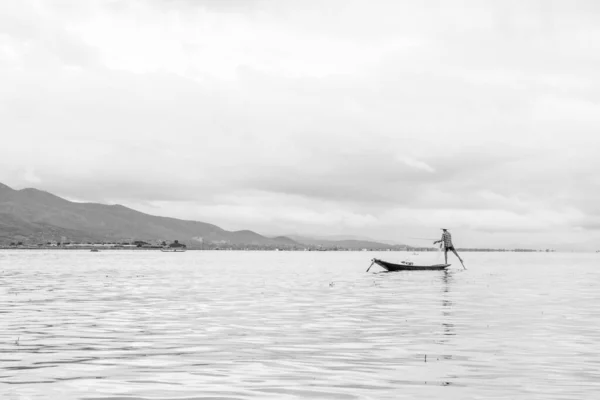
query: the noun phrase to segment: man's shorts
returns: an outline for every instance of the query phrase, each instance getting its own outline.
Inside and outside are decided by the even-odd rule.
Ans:
[[[445,247],[445,251],[455,251],[454,247],[452,246],[448,246],[450,247]]]

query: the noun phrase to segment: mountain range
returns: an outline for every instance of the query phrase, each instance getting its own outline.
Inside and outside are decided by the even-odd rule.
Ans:
[[[86,242],[91,241],[111,242],[116,241],[158,241],[162,240],[169,241],[176,239],[192,248],[198,248],[208,243],[221,243],[225,245],[245,245],[290,247],[303,245],[357,249],[362,248],[374,248],[381,249],[396,248],[405,246],[361,240],[326,240],[317,238],[297,237],[292,238],[284,236],[268,237],[249,230],[228,231],[210,223],[149,215],[120,205],[72,202],[45,191],[31,188],[16,190],[0,182],[0,244],[18,241],[37,243],[49,241],[60,241],[63,237],[70,241]]]

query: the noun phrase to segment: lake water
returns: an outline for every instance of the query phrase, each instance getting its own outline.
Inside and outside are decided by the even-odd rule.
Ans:
[[[464,253],[466,272],[452,255],[452,270],[384,273],[378,265],[365,272],[373,256],[391,261],[439,262],[438,253],[316,252],[207,252],[165,253],[149,251],[0,251],[0,399],[39,399],[447,399],[600,399],[600,254],[573,253]]]

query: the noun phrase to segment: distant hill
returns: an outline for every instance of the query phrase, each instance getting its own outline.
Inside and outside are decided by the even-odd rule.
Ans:
[[[394,241],[380,240],[375,240],[371,238],[349,235],[311,236],[310,237],[293,234],[286,234],[285,236],[299,243],[310,244],[316,243],[320,244],[327,243],[338,243],[336,244],[344,243],[362,246],[361,248],[368,247],[371,245],[379,246],[384,245],[388,245],[393,248],[400,247],[406,247],[405,245]]]
[[[407,245],[397,244],[392,244],[366,240],[349,239],[343,240],[331,240],[292,235],[292,237],[296,242],[312,246],[320,246],[324,248],[333,248],[337,247],[355,250],[368,249],[389,250],[397,250],[407,248]]]
[[[216,242],[239,245],[296,245],[295,241],[286,237],[269,238],[248,230],[231,232],[214,225],[202,222],[155,216],[136,211],[121,205],[109,205],[93,203],[78,203],[69,201],[47,192],[31,188],[16,190],[0,183],[0,244],[12,241],[41,241],[59,240],[63,236],[72,241],[164,240],[168,241],[176,239],[192,248],[199,247],[204,243]]]
[[[0,244],[21,241],[25,243],[42,243],[48,241],[60,241],[63,236],[69,241],[83,242],[146,241],[167,241],[178,240],[191,248],[200,248],[212,243],[223,247],[238,246],[300,247],[307,246],[327,248],[339,248],[359,250],[364,248],[373,249],[401,249],[407,246],[359,239],[352,237],[339,237],[340,240],[294,236],[266,237],[250,230],[228,231],[210,223],[149,215],[120,205],[109,205],[94,203],[82,203],[72,202],[47,192],[31,188],[16,190],[0,183]]]

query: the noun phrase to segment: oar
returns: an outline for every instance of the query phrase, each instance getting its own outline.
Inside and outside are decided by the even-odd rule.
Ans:
[[[462,263],[461,264],[465,270],[467,269],[464,264],[462,260],[458,260]]]
[[[368,272],[372,266],[375,262],[375,259],[373,259],[371,264],[367,270],[365,271]]]

